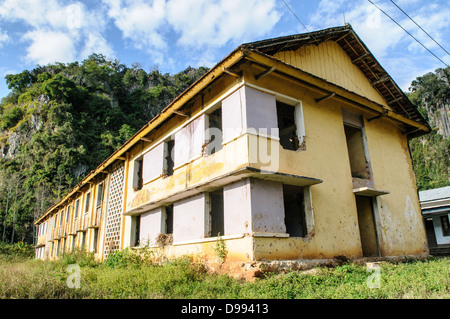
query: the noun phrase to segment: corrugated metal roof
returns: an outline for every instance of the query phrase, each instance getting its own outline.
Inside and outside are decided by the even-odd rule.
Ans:
[[[436,188],[438,189],[433,189],[422,191],[419,192],[419,198],[420,202],[432,201],[440,199],[449,198],[450,198],[450,186],[446,186],[448,187]]]

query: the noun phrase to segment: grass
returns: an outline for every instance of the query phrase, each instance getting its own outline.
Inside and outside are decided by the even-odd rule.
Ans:
[[[368,288],[367,279],[372,273],[367,271],[365,266],[349,263],[333,268],[317,268],[312,272],[300,272],[294,271],[281,274],[269,274],[264,278],[250,283],[222,275],[208,273],[202,264],[193,262],[187,257],[159,265],[136,261],[125,252],[111,258],[110,262],[98,263],[93,260],[92,255],[76,252],[57,261],[42,261],[20,256],[13,257],[0,254],[0,299],[23,298],[68,299],[72,298],[97,299],[189,298],[200,299],[247,299],[251,298],[266,299],[278,298],[287,299],[308,298],[345,299],[349,298],[364,299],[398,299],[413,298],[450,299],[449,276],[450,258],[432,259],[402,263],[381,262],[379,288]],[[68,267],[74,264],[79,266],[79,288],[69,288],[68,283],[73,276]]]

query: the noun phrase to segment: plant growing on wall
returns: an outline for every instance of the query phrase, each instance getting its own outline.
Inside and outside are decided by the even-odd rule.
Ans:
[[[220,233],[219,232],[217,240],[215,244],[214,249],[216,255],[218,259],[219,267],[221,267],[225,261],[227,257],[228,252],[225,241],[223,239],[220,235]]]

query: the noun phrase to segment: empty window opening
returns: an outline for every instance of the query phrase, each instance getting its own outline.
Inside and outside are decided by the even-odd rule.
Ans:
[[[222,144],[223,140],[222,117],[222,108],[220,107],[208,115],[208,133],[206,139],[205,147],[207,147],[206,152],[209,155],[213,154],[222,149],[223,145]],[[203,152],[205,153],[205,149]]]
[[[140,237],[141,219],[141,215],[138,215],[134,217],[135,219],[135,232],[134,243],[134,247],[138,247],[140,244]]]
[[[86,215],[89,211],[90,201],[90,195],[91,195],[89,191],[86,196],[85,209],[85,213]]]
[[[58,255],[60,251],[60,240],[58,240],[57,243],[56,251],[55,256],[59,256]]]
[[[174,150],[175,140],[171,139],[168,141],[164,143],[166,143],[165,147],[164,166],[164,174],[167,176],[172,176],[174,172],[174,160],[173,156]]]
[[[211,229],[210,236],[215,237],[224,234],[224,208],[223,189],[222,189],[209,193],[210,207],[210,225]]]
[[[134,171],[133,186],[134,190],[138,190],[142,189],[143,185],[143,159],[142,157],[139,159],[135,160],[134,164],[134,168],[133,173]]]
[[[75,205],[74,218],[76,219],[78,218],[79,208],[80,199],[77,199],[75,203]]]
[[[97,189],[98,193],[97,194],[96,207],[100,207],[102,203],[103,199],[103,194],[104,184],[102,183],[100,184],[99,184]]]
[[[62,226],[63,218],[64,211],[62,210],[60,211],[59,226]]]
[[[443,236],[450,236],[450,228],[449,219],[448,215],[444,215],[440,216],[440,218],[441,223],[442,231]]]
[[[66,216],[65,223],[68,224],[69,220],[69,216],[70,206],[67,206],[66,211]]]
[[[352,178],[370,179],[370,169],[368,161],[366,156],[365,151],[363,136],[363,132],[361,128],[355,127],[348,125],[344,125],[345,133],[346,137],[348,152],[351,169]]]
[[[83,231],[81,234],[81,245],[82,249],[85,249],[86,245],[86,235]]]
[[[281,102],[277,101],[276,105],[277,111],[277,117],[279,132],[280,144],[284,149],[293,150],[299,150],[299,139],[297,135],[297,129],[295,119],[295,107]]]
[[[290,236],[295,237],[304,237],[307,233],[307,229],[305,213],[304,196],[304,188],[299,186],[289,185],[283,185],[283,193],[285,216],[285,221],[286,231]]]
[[[99,233],[97,227],[95,230],[94,228],[93,243],[93,252],[96,253],[98,252],[98,239]]]
[[[173,204],[165,207],[165,228],[166,234],[173,234]]]

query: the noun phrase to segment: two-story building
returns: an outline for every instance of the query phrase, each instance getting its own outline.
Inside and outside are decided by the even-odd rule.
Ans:
[[[421,256],[429,254],[407,139],[430,132],[428,124],[349,25],[240,45],[184,92],[78,184],[66,197],[45,212],[36,222],[39,227],[37,257],[53,258],[75,247],[84,247],[101,260],[113,252],[142,245],[154,247],[167,257],[189,254],[208,260],[216,260],[215,246],[220,238],[227,247],[226,262],[232,264],[258,261],[328,259],[338,256],[357,258],[365,256]]]

